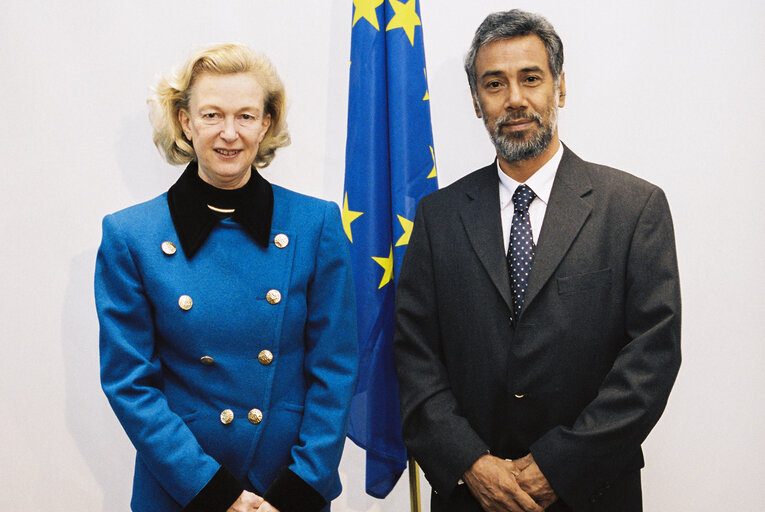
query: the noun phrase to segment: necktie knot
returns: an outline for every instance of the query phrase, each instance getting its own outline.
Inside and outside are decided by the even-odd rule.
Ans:
[[[527,212],[530,204],[537,195],[527,185],[523,184],[517,187],[512,197],[515,212],[523,213]]]

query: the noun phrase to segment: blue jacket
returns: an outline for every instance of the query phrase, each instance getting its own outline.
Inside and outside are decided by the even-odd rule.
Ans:
[[[255,243],[238,223],[228,219],[219,222],[194,257],[186,259],[171,219],[166,193],[152,200],[104,217],[102,242],[97,257],[95,280],[96,303],[100,324],[101,378],[105,394],[137,451],[132,503],[133,510],[180,510],[200,492],[224,465],[244,486],[261,495],[285,466],[329,502],[341,491],[337,469],[344,444],[349,405],[354,389],[358,365],[354,297],[347,246],[336,205],[273,185],[274,203],[270,242],[267,250]],[[166,255],[162,242],[172,242],[176,252]]]

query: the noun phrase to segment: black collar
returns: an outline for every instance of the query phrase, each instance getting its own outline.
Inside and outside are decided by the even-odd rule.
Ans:
[[[253,167],[251,177],[243,187],[233,190],[218,189],[206,183],[199,177],[197,163],[191,162],[177,181],[169,190],[167,196],[171,217],[181,245],[187,258],[192,258],[202,245],[221,217],[207,207],[208,203],[221,208],[236,208],[231,218],[244,226],[246,230],[256,242],[264,248],[268,247],[273,212],[274,198],[271,184],[266,180]]]

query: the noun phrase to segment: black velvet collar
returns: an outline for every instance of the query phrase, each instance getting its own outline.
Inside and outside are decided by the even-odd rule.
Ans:
[[[253,168],[251,178],[243,187],[233,190],[218,189],[205,182],[199,177],[197,163],[191,162],[178,180],[169,190],[167,196],[171,217],[181,245],[188,259],[197,252],[221,217],[208,208],[208,204],[221,208],[236,208],[231,218],[241,224],[255,241],[264,248],[268,247],[273,212],[274,198],[271,184],[266,180]]]

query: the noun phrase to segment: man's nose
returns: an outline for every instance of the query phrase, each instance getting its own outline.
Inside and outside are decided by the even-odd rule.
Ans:
[[[527,105],[526,98],[520,85],[512,82],[506,90],[505,107],[508,110],[513,110],[526,107]]]

